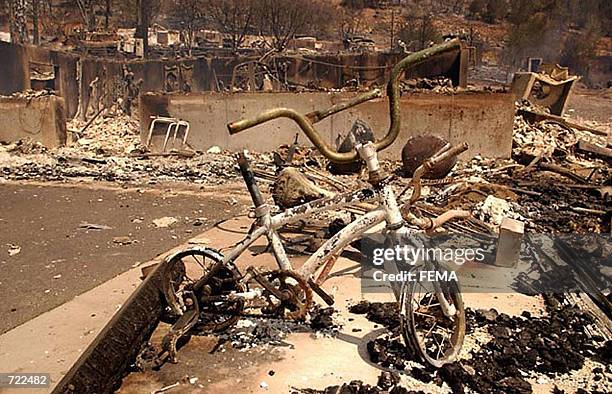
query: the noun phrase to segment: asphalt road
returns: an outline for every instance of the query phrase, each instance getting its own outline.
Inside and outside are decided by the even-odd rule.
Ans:
[[[138,263],[144,262],[192,237],[221,219],[234,216],[242,206],[226,195],[204,196],[194,193],[190,195],[172,195],[162,190],[149,190],[95,189],[84,187],[19,185],[0,183],[0,317],[0,334],[53,308],[129,269]],[[170,227],[157,227],[152,220],[168,216],[179,220]],[[92,224],[100,229],[89,228],[85,223]]]

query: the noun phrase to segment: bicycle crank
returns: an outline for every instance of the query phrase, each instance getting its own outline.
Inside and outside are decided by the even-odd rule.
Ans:
[[[312,305],[312,292],[306,281],[298,274],[292,271],[286,270],[276,270],[265,272],[259,272],[255,267],[250,267],[248,270],[258,284],[262,286],[263,290],[262,294],[267,302],[267,306],[262,309],[263,313],[271,314],[293,320],[304,320]]]

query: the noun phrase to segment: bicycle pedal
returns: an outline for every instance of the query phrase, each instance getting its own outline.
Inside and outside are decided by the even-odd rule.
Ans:
[[[308,283],[312,290],[324,300],[328,306],[332,306],[335,302],[334,298],[323,290],[312,278],[308,278]]]

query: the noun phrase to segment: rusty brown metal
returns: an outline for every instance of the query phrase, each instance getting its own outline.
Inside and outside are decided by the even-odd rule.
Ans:
[[[332,256],[325,264],[321,272],[315,281],[316,284],[319,285],[323,284],[328,277],[336,262],[337,258],[337,256]]]
[[[426,160],[437,152],[449,142],[437,136],[429,135],[419,135],[409,139],[402,150],[402,168],[405,176],[412,177],[417,168]],[[427,173],[423,175],[423,178],[430,179],[441,179],[447,175],[456,163],[457,158],[455,157],[441,163],[433,168]]]
[[[314,124],[324,119],[329,116],[342,111],[349,108],[360,104],[373,99],[382,97],[382,91],[378,89],[375,89],[371,91],[360,95],[351,100],[346,101],[335,105],[324,110],[316,110],[309,113],[304,116]]]
[[[416,169],[412,177],[413,191],[409,201],[410,205],[414,203],[421,197],[421,179],[423,175],[443,162],[464,152],[469,148],[467,142],[459,145],[449,148],[435,155],[426,161]]]

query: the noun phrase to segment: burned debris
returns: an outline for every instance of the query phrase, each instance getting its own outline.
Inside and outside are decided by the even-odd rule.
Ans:
[[[594,323],[592,316],[563,300],[559,301],[555,295],[547,295],[548,316],[536,318],[528,312],[512,317],[494,310],[468,310],[468,332],[484,327],[492,338],[477,350],[473,350],[460,361],[447,365],[437,370],[414,365],[414,361],[405,347],[393,332],[397,327],[392,303],[387,304],[362,302],[349,309],[353,313],[362,313],[367,310],[367,317],[374,322],[383,323],[392,332],[391,336],[378,338],[368,342],[367,348],[370,360],[386,368],[392,368],[425,383],[446,384],[457,394],[469,390],[480,393],[503,392],[532,393],[531,381],[539,374],[553,378],[558,375],[582,369],[586,358],[591,358],[604,365],[609,365],[609,353],[610,341],[590,333]],[[595,376],[589,389],[593,392],[606,392],[606,386],[601,384],[604,376]],[[600,367],[593,367],[601,375],[604,370]]]
[[[178,223],[188,223],[188,242],[164,253],[137,240],[133,232],[115,234],[116,224],[94,220],[77,211],[80,238],[94,231],[122,252],[135,245],[151,249],[152,261],[126,272],[133,293],[118,305],[96,306],[89,319],[62,319],[73,325],[89,322],[78,339],[78,357],[50,367],[55,393],[100,392],[154,392],[431,393],[611,392],[612,307],[611,303],[612,149],[609,91],[592,89],[609,77],[604,64],[575,57],[599,57],[609,40],[588,27],[594,16],[569,3],[553,22],[540,4],[529,5],[523,14],[510,4],[505,13],[479,3],[405,6],[404,2],[236,1],[186,2],[140,0],[135,20],[128,20],[131,7],[79,1],[77,9],[70,4],[30,2],[9,0],[10,43],[0,38],[0,136],[0,186],[38,185],[42,192],[49,187],[132,189],[164,200],[168,194],[202,194],[206,201],[221,201],[239,215],[216,222],[204,217],[202,203],[185,219],[163,211],[146,223],[179,242]],[[544,36],[536,48],[524,48],[521,39],[536,15],[548,31],[553,24],[572,26],[556,46]],[[27,268],[23,243],[4,242],[0,266]],[[56,12],[81,15],[84,23],[41,35]],[[460,256],[462,262],[434,254],[451,244],[451,251],[481,250],[484,258]],[[402,262],[401,251],[425,254]],[[1,287],[19,283],[11,277],[0,280]],[[29,17],[35,45],[29,45]],[[89,321],[98,316],[109,317],[109,322]],[[16,372],[28,369],[15,361]],[[131,281],[142,274],[137,288]]]

